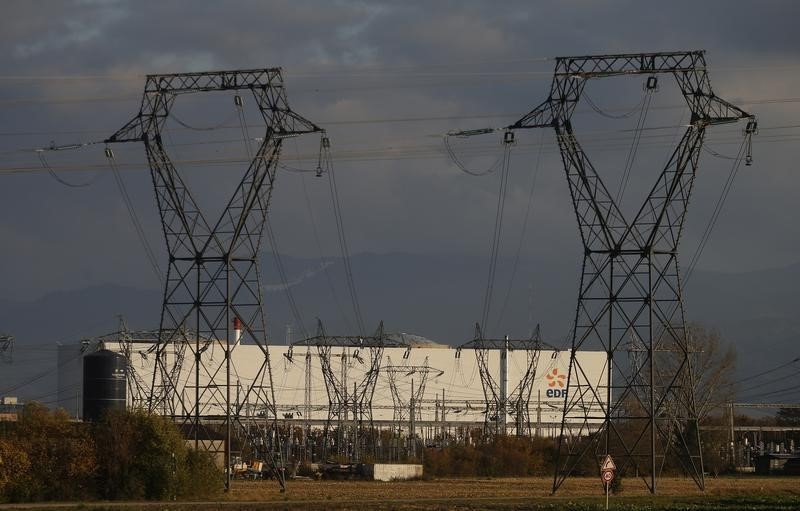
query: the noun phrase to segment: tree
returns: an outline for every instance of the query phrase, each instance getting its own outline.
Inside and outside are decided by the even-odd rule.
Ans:
[[[19,443],[14,442],[0,438],[0,502],[3,496],[10,497],[18,493],[19,489],[15,486],[19,483],[20,475],[27,474],[30,469],[30,459],[27,453]]]
[[[787,426],[796,426],[800,425],[800,409],[796,408],[780,408],[776,414],[776,421],[778,425]]]
[[[81,499],[93,496],[96,464],[94,442],[85,424],[72,422],[64,410],[51,413],[47,408],[37,403],[31,403],[25,406],[15,427],[6,432],[5,442],[11,442],[13,446],[23,451],[28,461],[10,452],[2,458],[5,466],[6,458],[16,466],[5,473],[9,480],[5,483],[4,498],[12,500],[64,500]]]
[[[713,411],[719,410],[727,403],[732,401],[735,393],[734,374],[737,355],[734,347],[729,344],[726,348],[719,332],[715,330],[710,330],[697,323],[691,323],[688,327],[688,347],[693,356],[692,361],[693,365],[694,391],[698,421],[702,423]]]
[[[217,491],[222,488],[222,475],[208,452],[191,450],[181,435],[176,425],[165,418],[142,411],[116,411],[108,412],[102,421],[95,425],[94,432],[98,453],[98,469],[100,494],[108,499],[168,499],[190,497],[201,497]]]

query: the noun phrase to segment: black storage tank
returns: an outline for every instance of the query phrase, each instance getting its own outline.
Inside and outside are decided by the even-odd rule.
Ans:
[[[106,349],[102,349],[94,353],[89,354],[83,357],[83,416],[85,421],[99,421],[107,411],[113,409],[126,409],[126,400],[127,364],[124,356]]]

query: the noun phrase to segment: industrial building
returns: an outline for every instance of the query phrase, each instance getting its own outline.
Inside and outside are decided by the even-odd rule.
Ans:
[[[397,334],[408,340],[409,348],[383,348],[380,368],[371,401],[371,419],[376,427],[408,430],[412,421],[419,432],[439,430],[450,427],[504,424],[506,434],[558,435],[568,388],[569,351],[546,350],[533,354],[526,350],[490,351],[486,363],[507,402],[515,402],[516,411],[510,405],[496,416],[487,417],[487,413],[497,413],[490,408],[491,395],[484,392],[478,359],[472,349],[460,350],[408,334]],[[58,405],[76,418],[84,418],[85,389],[83,368],[87,356],[103,348],[121,354],[127,362],[125,401],[127,406],[145,405],[154,380],[156,332],[125,332],[106,335],[96,340],[58,346]],[[291,353],[287,345],[269,345],[277,417],[284,423],[319,428],[329,420],[330,402],[318,350],[313,347],[294,348]],[[262,349],[258,345],[234,344],[230,360],[237,373],[231,378],[231,393],[236,404],[256,416],[265,412],[248,406],[244,389],[252,386],[264,360]],[[335,347],[330,354],[330,365],[342,383],[344,394],[360,385],[370,368],[365,350]],[[195,372],[186,361],[179,367],[181,387],[172,392],[170,408],[180,415],[181,403],[195,403]],[[604,382],[605,352],[579,352],[577,356],[589,379],[595,382]],[[224,415],[224,402],[211,397],[201,405],[203,416]],[[211,341],[201,356],[211,361],[224,358],[224,342]],[[202,388],[225,387],[225,374],[200,374]],[[520,397],[520,383],[529,367],[534,367],[532,383]],[[524,431],[517,431],[514,417],[522,406],[526,407]],[[351,410],[346,406],[342,420],[352,418]],[[582,411],[575,421],[584,421]]]

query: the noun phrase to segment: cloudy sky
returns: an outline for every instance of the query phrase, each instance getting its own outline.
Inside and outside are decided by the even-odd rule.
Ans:
[[[145,74],[282,66],[291,107],[329,131],[350,253],[394,252],[488,256],[498,198],[498,174],[475,178],[460,171],[444,150],[441,136],[450,129],[496,127],[510,124],[547,96],[555,56],[705,49],[712,84],[717,94],[758,115],[761,134],[753,141],[755,164],[740,170],[697,268],[738,273],[800,262],[800,229],[796,221],[800,117],[800,40],[797,36],[800,3],[793,1],[551,1],[459,2],[273,1],[6,1],[0,19],[0,181],[0,299],[30,300],[52,292],[108,283],[155,289],[159,287],[99,144],[77,150],[45,153],[49,173],[33,149],[50,145],[95,142],[111,134],[137,112]],[[511,179],[500,252],[511,260],[521,245],[521,257],[541,261],[541,275],[522,275],[525,282],[548,278],[548,263],[579,263],[579,237],[552,131],[521,133],[511,155]],[[242,159],[246,152],[232,97],[209,98],[180,98],[166,136],[171,153],[208,211],[218,211],[241,172],[240,165],[191,165],[211,158]],[[271,209],[280,252],[302,258],[338,253],[327,182],[306,174],[281,171]],[[586,87],[599,110],[625,118],[611,121],[583,105],[576,115],[576,131],[611,190],[617,189],[620,172],[629,152],[642,94],[642,77]],[[673,83],[665,77],[651,104],[623,210],[634,208],[670,150],[685,114]],[[684,261],[693,255],[729,173],[741,140],[742,125],[711,127],[683,241]],[[163,240],[142,145],[115,146],[116,159],[146,236],[164,265]],[[453,143],[467,168],[484,169],[500,154],[499,137],[490,135]],[[317,139],[286,142],[284,163],[304,169],[315,166]],[[258,119],[249,111],[247,135],[259,137]],[[476,293],[483,293],[484,276],[476,280]],[[184,126],[220,129],[196,132]],[[578,270],[565,277],[574,286]],[[311,233],[319,231],[319,248]]]

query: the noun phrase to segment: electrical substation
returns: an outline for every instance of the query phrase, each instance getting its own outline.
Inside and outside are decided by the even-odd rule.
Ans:
[[[139,110],[128,123],[100,143],[113,173],[119,177],[117,147],[131,143],[144,145],[167,249],[159,329],[150,331],[132,330],[122,323],[117,331],[85,343],[67,343],[59,348],[58,405],[75,417],[94,421],[105,407],[140,408],[172,418],[192,445],[213,451],[226,469],[226,488],[241,460],[263,459],[266,472],[284,487],[287,470],[301,463],[419,463],[425,448],[471,443],[502,435],[551,438],[556,446],[553,493],[581,467],[612,454],[620,470],[637,475],[654,494],[664,468],[674,463],[701,488],[705,487],[693,368],[697,353],[688,337],[682,291],[684,278],[678,260],[681,235],[707,128],[744,121],[744,139],[733,166],[751,162],[751,138],[757,131],[755,116],[713,94],[703,51],[558,57],[547,99],[505,128],[452,131],[444,137],[445,149],[461,168],[454,139],[468,145],[474,136],[499,134],[501,157],[490,171],[472,175],[499,174],[500,185],[483,308],[472,339],[447,339],[443,345],[380,323],[371,331],[361,314],[333,169],[331,145],[324,127],[290,109],[279,68],[148,75]],[[524,339],[489,333],[511,156],[518,133],[535,128],[553,129],[583,249],[574,319],[567,347],[551,341],[545,321]],[[329,332],[320,320],[315,333],[284,345],[268,339],[259,258],[264,232],[276,250],[268,212],[286,139],[319,136],[317,165],[303,170],[328,180],[355,328],[348,332]],[[165,141],[165,124],[185,97],[221,93],[232,95],[247,152],[247,168],[229,179],[238,183],[218,216],[199,204],[189,181],[190,165],[175,166]],[[641,81],[640,119],[618,193],[611,192],[600,167],[594,168],[573,127],[573,113],[594,84],[610,77]],[[665,163],[649,161],[653,184],[631,213],[621,207],[647,108],[666,78],[673,78],[690,114]],[[250,137],[243,114],[244,96],[252,96],[262,123],[258,139]],[[293,297],[277,252],[278,269],[294,317],[304,306]],[[11,357],[12,336],[0,336],[0,357]],[[44,148],[40,153],[78,148],[86,145]],[[152,250],[146,250],[153,266],[159,267]]]

